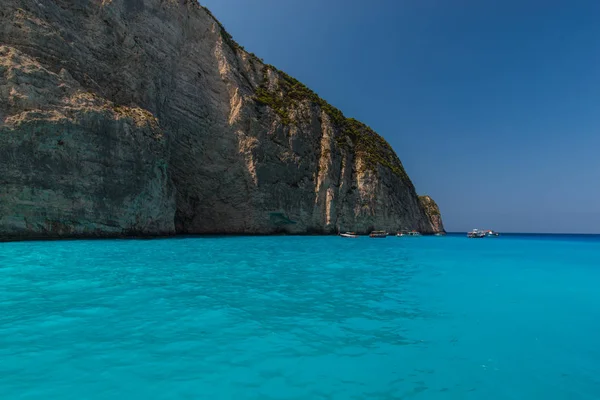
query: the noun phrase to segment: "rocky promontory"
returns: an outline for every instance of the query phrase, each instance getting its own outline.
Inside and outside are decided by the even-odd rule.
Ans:
[[[149,236],[178,234],[209,234],[332,233],[342,230],[358,231],[415,229],[427,233],[444,231],[438,207],[429,197],[419,198],[398,157],[388,143],[365,124],[347,117],[300,82],[241,48],[207,10],[193,0],[4,0],[0,18],[0,237],[6,239],[69,237]]]

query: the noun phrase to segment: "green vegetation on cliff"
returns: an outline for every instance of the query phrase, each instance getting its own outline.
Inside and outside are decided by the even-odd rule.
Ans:
[[[419,200],[421,205],[427,214],[427,215],[432,216],[440,216],[441,214],[438,206],[436,202],[429,196],[419,196]]]
[[[283,124],[291,124],[290,113],[299,103],[307,101],[318,106],[321,110],[327,114],[331,122],[337,129],[339,133],[335,140],[340,148],[349,148],[348,138],[353,145],[356,152],[364,161],[368,169],[376,170],[376,165],[381,165],[389,169],[412,187],[411,182],[396,154],[387,141],[365,124],[353,118],[348,118],[338,109],[334,107],[320,97],[314,92],[296,79],[270,65],[265,65],[263,82],[256,90],[255,100],[260,104],[268,106],[280,116]],[[269,89],[269,71],[274,72],[277,79],[277,86]]]
[[[307,101],[318,106],[328,115],[331,122],[339,133],[335,140],[339,147],[348,149],[349,145],[348,138],[353,146],[356,153],[365,163],[366,168],[376,171],[377,164],[387,168],[393,173],[402,178],[407,185],[414,187],[395,152],[386,140],[365,124],[355,119],[345,117],[341,111],[324,100],[300,81],[271,65],[265,64],[263,72],[263,83],[256,89],[255,99],[258,103],[268,106],[280,117],[283,124],[288,125],[293,122],[290,117],[290,111],[301,102]],[[255,54],[247,52],[242,46],[238,44],[219,21],[206,7],[202,7],[206,12],[218,25],[223,40],[234,52],[239,51],[245,52],[256,61],[263,62]],[[278,78],[277,87],[270,89],[268,75],[272,70]]]

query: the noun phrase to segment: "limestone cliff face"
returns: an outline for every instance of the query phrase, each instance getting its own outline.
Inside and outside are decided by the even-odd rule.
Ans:
[[[0,236],[18,238],[82,236],[160,235],[174,233],[175,204],[172,185],[168,177],[167,165],[168,157],[166,139],[155,118],[147,112],[137,108],[119,107],[81,88],[65,69],[54,73],[14,47],[0,46],[0,112],[3,116],[0,132]]]
[[[444,232],[444,229],[442,221],[441,214],[440,210],[436,202],[429,196],[419,196],[419,200],[422,207],[431,225],[431,230],[438,232]]]
[[[295,233],[414,229],[431,232],[443,230],[439,216],[432,218],[418,197],[396,154],[382,138],[365,125],[344,116],[297,81],[239,47],[212,16],[194,0],[4,0],[0,17],[0,237],[198,233]]]

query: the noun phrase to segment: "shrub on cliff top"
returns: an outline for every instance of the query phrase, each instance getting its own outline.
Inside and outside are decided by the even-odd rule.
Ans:
[[[412,183],[397,156],[389,144],[379,135],[366,125],[352,118],[346,118],[342,112],[325,101],[305,85],[296,79],[271,65],[265,64],[263,74],[263,83],[256,89],[255,99],[258,103],[268,106],[280,117],[283,124],[287,125],[292,122],[289,113],[291,109],[301,102],[308,101],[319,106],[329,117],[331,122],[341,134],[336,137],[336,143],[341,148],[347,148],[349,139],[353,143],[356,153],[362,157],[368,169],[376,170],[377,165],[384,166],[403,179],[406,184],[412,187]],[[237,43],[220,22],[206,7],[201,6],[204,10],[217,24],[223,40],[234,52],[243,51],[248,54],[251,60],[263,62],[255,54],[246,52],[242,46]],[[274,71],[278,77],[277,90],[269,90],[268,83],[268,70]]]
[[[346,118],[342,112],[325,101],[314,92],[296,79],[270,65],[265,65],[263,73],[263,82],[256,90],[255,99],[258,103],[268,106],[281,117],[283,125],[292,123],[289,112],[301,102],[308,101],[319,106],[329,117],[331,122],[340,132],[336,138],[337,145],[341,148],[347,148],[349,138],[354,147],[355,152],[360,155],[369,169],[376,170],[377,165],[384,166],[400,177],[410,186],[413,186],[401,163],[394,151],[384,138],[379,135],[368,126],[353,118]],[[275,89],[269,89],[268,71],[273,71],[278,78]]]
[[[419,200],[423,208],[429,216],[440,216],[441,214],[439,208],[437,204],[431,197],[427,196],[419,196]]]

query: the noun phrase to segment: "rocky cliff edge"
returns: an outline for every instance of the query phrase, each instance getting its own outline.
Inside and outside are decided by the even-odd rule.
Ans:
[[[234,234],[307,233],[414,229],[427,233],[444,231],[438,208],[419,198],[398,157],[386,141],[367,126],[344,115],[298,81],[241,48],[208,11],[193,0],[37,0],[6,0],[0,12],[0,232],[1,238],[70,237],[228,233]]]

